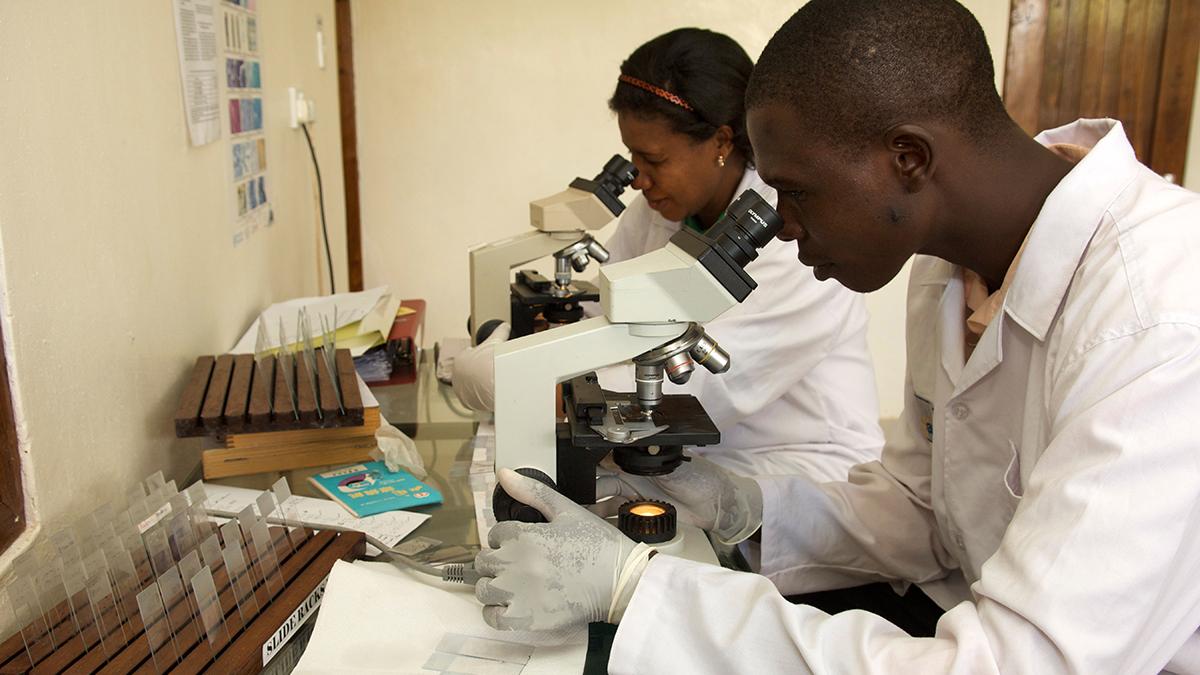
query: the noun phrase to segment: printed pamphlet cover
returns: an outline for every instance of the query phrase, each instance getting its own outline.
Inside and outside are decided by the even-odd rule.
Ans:
[[[394,510],[441,503],[443,498],[437,490],[404,471],[390,472],[382,461],[376,461],[343,467],[308,477],[312,484],[357,517],[363,517]]]

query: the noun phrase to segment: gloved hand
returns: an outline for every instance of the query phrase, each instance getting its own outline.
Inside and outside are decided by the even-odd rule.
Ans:
[[[503,468],[497,472],[498,482],[512,497],[541,511],[549,523],[502,522],[493,527],[488,538],[493,550],[480,551],[475,560],[475,570],[483,576],[476,585],[476,597],[484,604],[483,617],[488,625],[501,630],[549,630],[579,626],[598,621],[619,622],[654,549],[634,542],[611,525],[545,484]]]
[[[733,545],[745,540],[761,527],[763,506],[762,492],[756,481],[736,474],[702,457],[692,456],[691,461],[685,462],[671,473],[654,477],[635,476],[619,470],[616,466],[605,463],[597,468],[597,499],[615,497],[597,505],[599,511],[614,503],[617,507],[629,498],[644,498],[670,502],[675,505],[680,519],[713,533],[722,544]]]
[[[423,480],[427,474],[421,457],[413,440],[385,420],[381,420],[381,424],[375,433],[377,447],[369,452],[370,457],[377,461],[383,461],[389,471],[394,472],[401,470],[406,470],[417,478]]]
[[[485,340],[478,345],[465,349],[454,357],[452,380],[453,389],[460,401],[473,410],[481,412],[494,412],[494,351],[496,346],[509,338],[511,331],[511,324],[501,322]]]

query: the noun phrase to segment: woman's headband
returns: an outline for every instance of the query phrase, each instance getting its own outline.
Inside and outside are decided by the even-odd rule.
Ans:
[[[618,79],[621,82],[640,88],[689,111],[694,111],[691,105],[677,95],[657,86],[625,74],[621,74]]]

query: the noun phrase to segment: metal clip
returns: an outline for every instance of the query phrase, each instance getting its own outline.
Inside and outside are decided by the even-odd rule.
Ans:
[[[669,428],[669,425],[659,425],[655,423],[649,413],[638,406],[622,405],[618,403],[609,402],[604,416],[603,424],[590,426],[606,440],[613,443],[629,444],[654,435]]]

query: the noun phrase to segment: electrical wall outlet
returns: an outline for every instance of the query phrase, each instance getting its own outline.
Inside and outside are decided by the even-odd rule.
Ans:
[[[315,103],[312,99],[305,97],[304,93],[295,87],[288,87],[289,105],[289,128],[298,128],[300,124],[310,124],[316,121],[316,116]]]
[[[289,127],[294,129],[299,127],[300,122],[300,110],[303,100],[303,93],[298,89],[294,87],[288,87],[289,107]]]

